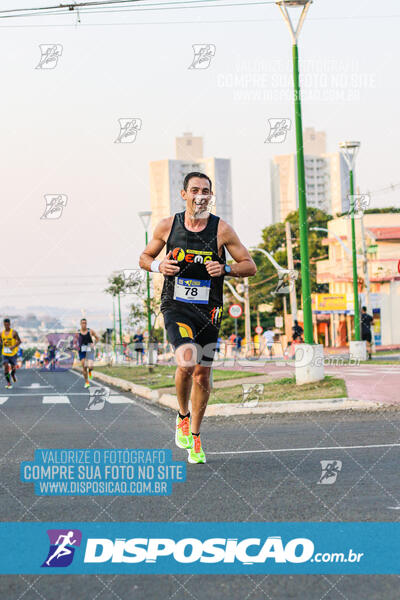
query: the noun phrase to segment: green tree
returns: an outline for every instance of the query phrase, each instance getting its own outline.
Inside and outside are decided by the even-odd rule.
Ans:
[[[278,276],[275,268],[265,255],[257,251],[250,252],[258,268],[256,275],[249,279],[249,288],[252,335],[257,321],[257,305],[262,304],[271,304],[271,312],[260,313],[260,324],[265,329],[274,324],[274,317],[283,314],[283,295],[274,293],[278,283]],[[287,260],[285,222],[265,227],[262,231],[262,240],[257,247],[267,250],[283,268],[287,268]],[[328,284],[316,284],[316,261],[329,257],[327,247],[322,245],[322,239],[326,237],[326,231],[309,231],[309,247],[311,292],[328,292]],[[299,308],[301,304],[301,287],[299,217],[297,210],[288,215],[285,221],[289,222],[291,226],[294,267],[299,273],[296,283],[296,291]],[[333,218],[319,209],[307,207],[308,228],[313,227],[327,228],[327,222]],[[225,309],[221,325],[221,332],[224,337],[234,332],[234,322]],[[237,301],[227,288],[224,287],[226,306]],[[238,331],[243,337],[244,333],[244,315],[238,319]],[[230,281],[233,285],[237,285],[237,281],[231,279]],[[286,296],[289,304],[289,295]]]
[[[129,313],[127,319],[130,326],[143,329],[147,329],[147,306],[146,283],[141,275],[142,271],[138,269],[134,275],[127,279],[122,272],[113,273],[108,280],[110,285],[104,291],[114,297],[125,295],[133,295],[134,300],[130,306]],[[151,297],[150,304],[150,312],[153,317],[152,321],[154,322],[160,311],[160,300]],[[153,327],[150,334],[152,339],[160,337],[158,332],[156,336]]]
[[[23,363],[24,363],[29,360],[29,362],[33,358],[36,351],[37,351],[37,347],[36,346],[34,347],[23,348]]]

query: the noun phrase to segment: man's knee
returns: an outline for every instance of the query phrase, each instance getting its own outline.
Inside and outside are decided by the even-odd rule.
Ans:
[[[189,367],[181,366],[178,365],[176,373],[183,379],[191,379],[193,376],[194,366]]]
[[[178,367],[185,368],[194,368],[197,362],[197,349],[196,344],[190,343],[185,343],[180,346],[176,349],[175,356],[176,362]]]
[[[210,372],[211,369],[205,367],[201,368],[197,367],[194,372],[193,377],[194,383],[198,385],[204,389],[209,390]]]

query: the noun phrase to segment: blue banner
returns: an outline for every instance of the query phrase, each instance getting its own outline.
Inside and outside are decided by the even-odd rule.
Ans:
[[[91,574],[95,573],[128,574],[312,574],[400,574],[400,523],[279,523],[191,522],[145,523],[135,522],[117,523],[113,522],[33,523],[0,523],[0,535],[2,546],[1,574]]]

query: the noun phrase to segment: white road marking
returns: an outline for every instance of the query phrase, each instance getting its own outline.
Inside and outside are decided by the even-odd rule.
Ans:
[[[68,396],[60,394],[49,395],[45,396],[41,393],[29,393],[13,394],[10,398],[19,397],[28,398],[35,397],[39,397],[43,398],[43,404],[65,404],[70,403],[68,398],[71,396],[83,396],[89,400],[89,395],[87,391],[84,392],[68,392]],[[135,400],[118,394],[111,394],[108,400],[109,404],[132,404],[141,408],[145,411],[153,415],[158,417],[160,414]],[[0,396],[0,404],[5,403],[10,396]],[[62,398],[62,400],[57,400],[57,398]]]
[[[376,377],[376,373],[370,374],[372,373],[360,372],[356,372],[352,373],[348,373],[348,375],[355,376],[366,376],[364,377],[371,376]]]
[[[400,506],[392,507],[394,506],[390,506],[386,508],[394,510],[400,510]]]
[[[159,413],[147,407],[144,402],[142,403],[137,402],[136,400],[132,399],[131,402],[133,405],[137,406],[146,412],[147,412],[155,416],[159,417]],[[95,383],[92,379],[91,385],[95,385],[98,387],[107,387],[106,385],[99,383],[101,384]],[[74,371],[70,371],[78,377],[84,379],[83,375]]]
[[[42,399],[43,404],[70,404],[70,401],[68,396],[62,395],[53,395],[51,396],[43,396],[43,401]]]
[[[112,404],[128,404],[126,403],[136,404],[134,400],[125,396],[119,395],[111,395],[107,398],[107,402],[111,403]]]
[[[287,448],[273,449],[253,450],[231,451],[209,452],[207,453],[213,455],[238,454],[268,453],[289,452],[302,452],[320,450],[337,450],[354,449],[377,448],[396,447],[400,447],[400,443],[394,443],[392,444],[379,444],[365,445],[343,446],[321,447],[297,448]]]
[[[21,386],[25,389],[33,389],[46,388],[51,387],[53,386],[47,385],[42,385],[39,383],[33,383],[29,386]]]
[[[12,394],[12,397],[23,397],[28,398],[41,396],[39,397],[43,397],[43,393],[31,393],[25,392],[27,393],[18,393]],[[86,392],[82,392],[74,393],[68,392],[68,396],[85,396],[89,397],[88,393]],[[52,396],[48,395],[48,397],[58,396],[63,394],[59,394],[55,393]]]

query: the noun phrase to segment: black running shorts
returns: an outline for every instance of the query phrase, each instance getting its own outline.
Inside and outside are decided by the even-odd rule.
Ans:
[[[366,341],[370,343],[371,343],[372,338],[371,333],[371,331],[364,331],[361,336],[362,340],[362,341]]]
[[[15,367],[17,364],[17,355],[11,355],[13,356],[7,355],[2,355],[3,363],[3,365],[8,364],[12,367]]]
[[[200,309],[197,305],[181,303],[177,303],[162,310],[168,341],[176,348],[183,344],[189,343],[193,343],[197,345],[197,363],[202,365],[211,367],[219,335],[219,330],[222,313],[222,307],[208,307]]]

